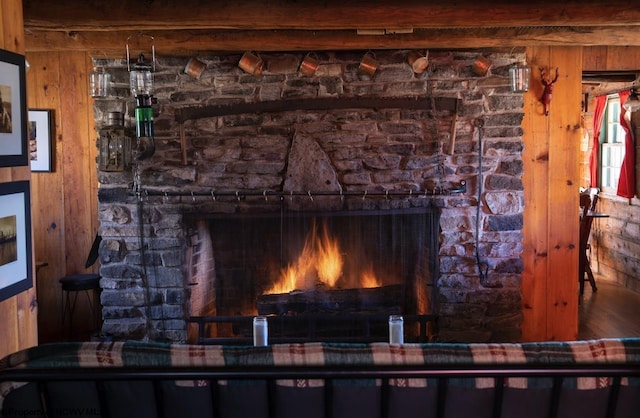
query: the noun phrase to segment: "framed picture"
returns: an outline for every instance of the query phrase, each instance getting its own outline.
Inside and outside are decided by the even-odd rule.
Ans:
[[[33,171],[48,172],[52,172],[52,151],[51,110],[30,109],[28,112],[28,121],[29,154],[31,169]]]
[[[0,302],[30,288],[33,286],[32,265],[32,251],[30,205],[30,186],[27,180],[7,183],[0,183]]]
[[[25,64],[25,56],[8,51],[0,50],[0,167],[17,166],[24,166],[28,165],[26,109]]]

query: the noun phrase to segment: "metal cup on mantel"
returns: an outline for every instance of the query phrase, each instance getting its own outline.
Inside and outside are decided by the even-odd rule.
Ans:
[[[374,53],[370,51],[363,56],[359,65],[359,69],[358,70],[360,74],[365,75],[371,78],[375,75],[376,72],[379,67],[379,64]]]
[[[408,53],[407,58],[408,63],[411,67],[414,73],[419,74],[424,72],[427,68],[429,64],[428,57],[428,51],[424,54],[417,50],[413,50]]]
[[[314,53],[310,53],[305,56],[300,65],[299,68],[300,73],[305,76],[310,77],[314,76],[319,66],[319,60],[318,56]]]
[[[489,69],[492,64],[491,60],[482,55],[479,55],[474,62],[472,66],[472,72],[479,76],[485,76]]]
[[[247,73],[256,76],[261,75],[263,70],[264,62],[262,58],[258,54],[251,51],[246,51],[242,56],[238,64],[241,69]]]
[[[192,57],[186,64],[184,72],[188,75],[196,79],[199,79],[206,68],[206,64],[202,62],[196,58]]]

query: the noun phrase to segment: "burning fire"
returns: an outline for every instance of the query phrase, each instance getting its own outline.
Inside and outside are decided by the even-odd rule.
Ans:
[[[335,288],[340,278],[344,279],[343,275],[344,259],[337,239],[331,238],[324,223],[320,234],[315,222],[305,240],[304,248],[296,261],[281,271],[280,277],[274,285],[264,293],[266,294],[287,293],[297,290],[309,290],[320,284],[330,288]],[[381,287],[381,280],[377,278],[371,266],[361,275],[359,286],[365,288]]]
[[[383,286],[381,280],[377,278],[371,265],[368,270],[367,270],[362,273],[361,284],[362,288],[374,288]]]

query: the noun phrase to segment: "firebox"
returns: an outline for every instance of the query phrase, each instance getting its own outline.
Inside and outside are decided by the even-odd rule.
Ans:
[[[283,210],[275,213],[213,215],[207,218],[214,266],[210,279],[215,282],[212,294],[216,302],[210,305],[217,316],[242,316],[265,315],[291,316],[320,315],[328,316],[365,315],[381,316],[393,314],[410,315],[433,314],[435,299],[433,290],[438,268],[439,212],[434,206],[408,209],[316,212]],[[242,331],[234,328],[223,332],[234,334]],[[212,312],[200,312],[205,315]]]

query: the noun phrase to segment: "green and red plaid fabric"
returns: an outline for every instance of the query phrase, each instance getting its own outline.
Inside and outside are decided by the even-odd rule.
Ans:
[[[482,364],[510,365],[555,365],[626,364],[631,363],[640,364],[640,338],[622,338],[567,342],[512,343],[439,343],[392,345],[385,343],[355,344],[323,343],[280,344],[263,347],[241,346],[216,346],[131,342],[98,342],[45,344],[17,352],[0,360],[0,371],[11,368],[41,368],[52,369],[86,367],[157,367],[161,368],[182,367],[238,366],[289,366],[358,365],[370,367],[393,365],[407,365],[419,367],[470,366]],[[578,389],[592,389],[609,386],[609,378],[583,377],[564,382]],[[523,388],[544,385],[544,378],[515,377],[506,379],[505,385],[514,388]],[[421,387],[436,383],[430,379],[391,379],[390,385],[405,387]],[[465,386],[481,388],[494,387],[494,378],[460,379]],[[279,385],[302,387],[322,386],[322,380],[283,380],[278,381]],[[0,382],[0,409],[4,397],[19,384],[12,382]],[[182,382],[188,384],[207,384],[202,382]],[[631,382],[625,378],[621,384],[627,385]]]

